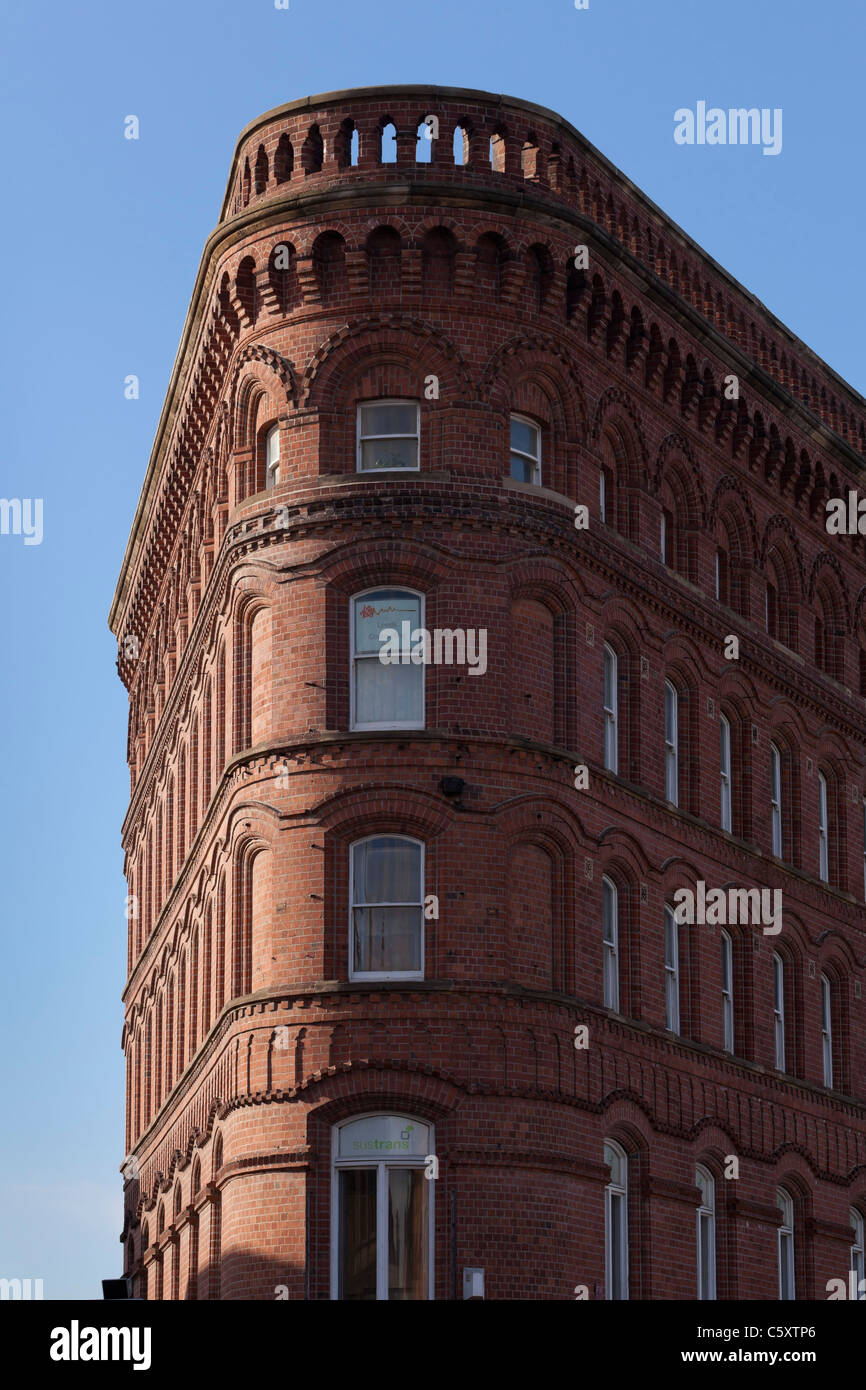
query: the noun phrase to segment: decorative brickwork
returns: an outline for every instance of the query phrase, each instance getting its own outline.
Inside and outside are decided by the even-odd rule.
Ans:
[[[427,1179],[433,1297],[462,1298],[464,1268],[483,1267],[487,1298],[605,1297],[607,1139],[625,1153],[630,1298],[695,1298],[699,1163],[714,1180],[717,1297],[777,1298],[778,1187],[793,1200],[795,1296],[814,1299],[849,1269],[852,1207],[866,1214],[866,907],[864,903],[866,541],[826,533],[824,502],[864,486],[866,404],[554,112],[489,93],[411,86],[330,94],[279,107],[240,137],[218,226],[208,240],[110,617],[129,698],[130,807],[122,830],[130,898],[124,1048],[127,1060],[125,1267],[147,1299],[326,1299],[338,1293],[336,1127],[372,1112],[434,1127],[438,1176]],[[421,667],[422,719],[361,718],[355,597],[370,590],[417,596],[426,629],[485,632],[485,673],[447,662]],[[349,863],[367,837],[399,837],[424,851],[420,969],[366,970]],[[667,1025],[665,905],[696,885],[782,890],[782,931],[722,924],[678,926],[678,1030]],[[417,404],[418,434],[404,433],[405,469],[359,472],[359,406],[380,400]],[[607,903],[616,903],[615,1003],[605,977]],[[522,465],[509,463],[512,416],[529,427]]]

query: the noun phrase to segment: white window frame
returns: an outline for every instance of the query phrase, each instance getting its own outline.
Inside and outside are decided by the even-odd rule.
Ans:
[[[732,792],[731,769],[731,732],[730,723],[726,716],[720,713],[720,816],[721,828],[729,834],[732,830]]]
[[[785,1005],[785,963],[783,957],[775,951],[772,958],[773,975],[774,1056],[775,1068],[783,1073],[786,1069]]]
[[[770,779],[772,852],[775,857],[781,858],[783,853],[782,826],[782,815],[781,756],[779,747],[772,741],[770,747]]]
[[[828,788],[825,773],[818,772],[818,817],[819,839],[819,876],[823,882],[829,882],[829,850],[828,827]]]
[[[853,1206],[849,1210],[850,1222],[853,1233],[853,1238],[850,1250],[850,1269],[854,1276],[854,1295],[859,1302],[866,1294],[866,1290],[861,1292],[860,1284],[866,1277],[866,1224],[862,1213]]]
[[[422,663],[418,663],[421,685],[421,721],[372,722],[362,723],[356,720],[356,663],[365,660],[379,660],[378,653],[357,653],[355,646],[356,637],[355,626],[355,604],[357,600],[391,589],[398,593],[419,599],[419,628],[425,630],[425,597],[423,593],[396,585],[381,584],[352,595],[349,601],[350,651],[350,729],[362,731],[375,730],[424,729],[426,725],[426,666]]]
[[[425,979],[424,972],[426,941],[425,919],[426,853],[425,843],[416,837],[388,830],[382,830],[375,833],[364,836],[350,844],[348,861],[349,867],[349,940],[348,975],[350,980],[373,981]],[[356,847],[381,838],[393,838],[420,846],[420,903],[379,903],[374,906],[389,906],[420,907],[420,969],[412,971],[354,971],[354,908],[369,905],[354,902],[354,860]]]
[[[820,978],[821,1002],[822,1073],[824,1086],[829,1089],[833,1089],[834,1079],[832,1023],[832,987],[828,976],[822,972]]]
[[[696,1167],[696,1185],[702,1193],[702,1200],[697,1209],[696,1224],[697,1268],[697,1300],[715,1300],[717,1296],[716,1267],[716,1245],[715,1180],[705,1165],[699,1164]],[[703,1273],[704,1264],[703,1252],[705,1236],[709,1245],[707,1264],[709,1271],[708,1287],[704,1288]]]
[[[511,470],[511,455],[516,454],[522,459],[527,460],[533,465],[531,483],[533,485],[540,486],[542,479],[542,429],[538,422],[526,416],[512,412],[509,417],[509,477],[512,477]],[[536,434],[538,450],[537,456],[527,453],[523,450],[512,448],[510,430],[512,420],[533,428]],[[512,481],[521,481],[516,479]]]
[[[604,468],[601,468],[599,475],[599,491],[600,513],[600,523],[606,525],[606,477]]]
[[[660,535],[661,555],[662,563],[666,565],[666,543],[667,539],[666,530],[666,516],[664,508],[661,513],[660,526]]]
[[[783,1301],[794,1300],[796,1287],[795,1262],[794,1205],[791,1195],[786,1189],[779,1187],[776,1196],[777,1206],[782,1212],[782,1222],[778,1229],[777,1246],[779,1299]],[[789,1275],[787,1283],[782,1275],[786,1262]],[[789,1256],[787,1262],[783,1260],[783,1252],[786,1248]]]
[[[615,883],[607,876],[602,877],[602,917],[603,997],[603,1006],[619,1013],[620,1001],[618,891]]]
[[[331,1128],[331,1265],[330,1296],[332,1301],[339,1301],[340,1220],[339,1213],[339,1171],[345,1168],[377,1168],[377,1301],[388,1301],[388,1250],[387,1227],[388,1203],[387,1168],[425,1168],[426,1157],[407,1155],[385,1159],[372,1159],[363,1155],[356,1158],[339,1158],[339,1132],[344,1126],[363,1119],[394,1118],[398,1112],[389,1110],[353,1114]],[[434,1212],[435,1182],[430,1179],[428,1197],[428,1300],[434,1300],[435,1251],[434,1247],[435,1227]],[[418,1116],[400,1114],[401,1117],[427,1127],[429,1154],[436,1155],[435,1126]]]
[[[618,654],[609,644],[605,643],[603,650],[603,680],[604,718],[604,767],[615,774],[618,770]],[[610,706],[606,703],[605,694],[609,683],[612,694],[612,702]],[[610,669],[610,681],[607,680]]]
[[[665,790],[666,800],[674,806],[678,806],[679,783],[678,715],[679,693],[671,681],[665,681]]]
[[[419,472],[421,464],[420,437],[420,403],[412,398],[372,398],[358,403],[356,415],[356,473],[370,477],[390,473]],[[414,467],[363,469],[362,464],[362,443],[372,439],[415,439],[417,443],[416,462]],[[411,406],[415,407],[416,429],[414,434],[374,435],[361,435],[362,408],[367,407],[389,405]]]
[[[629,1297],[628,1187],[628,1157],[621,1145],[614,1140],[606,1139],[603,1148],[613,1150],[622,1164],[623,1183],[614,1183],[611,1177],[605,1188],[605,1295],[607,1300],[627,1301]],[[620,1239],[618,1254],[619,1287],[614,1288],[614,1252],[612,1247],[613,1231],[612,1210],[614,1202],[621,1204]]]
[[[680,981],[678,925],[673,909],[666,903],[664,911],[665,969],[665,1025],[667,1030],[678,1035],[680,1031]]]
[[[280,432],[278,424],[274,424],[267,432],[265,438],[265,490],[271,490],[280,484]]]
[[[721,949],[722,986],[723,1049],[733,1055],[735,1042],[734,1020],[733,971],[733,942],[728,932],[723,930],[720,935]]]

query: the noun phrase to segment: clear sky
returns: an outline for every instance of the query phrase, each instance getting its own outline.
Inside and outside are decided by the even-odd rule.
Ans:
[[[75,5],[5,0],[0,28],[0,127],[4,135],[0,496],[43,500],[43,541],[27,546],[22,535],[0,535],[0,785],[0,902],[3,936],[0,1093],[0,1277],[43,1278],[45,1297],[101,1297],[100,1278],[119,1274],[124,1109],[121,1034],[126,932],[120,830],[127,799],[126,704],[107,616],[204,241],[217,220],[236,135],[254,116],[283,102],[331,89],[419,82],[480,88],[530,99],[560,112],[854,387],[866,390],[863,312],[866,182],[863,177],[862,57],[866,47],[866,9],[856,0],[730,0],[723,5],[655,0],[592,0],[583,12],[570,0],[291,0],[287,11],[268,0],[91,0]],[[783,109],[783,151],[773,158],[756,147],[680,147],[673,140],[675,110],[707,105]],[[124,378],[140,377],[140,400],[124,399]],[[140,140],[123,139],[125,116],[140,120]]]

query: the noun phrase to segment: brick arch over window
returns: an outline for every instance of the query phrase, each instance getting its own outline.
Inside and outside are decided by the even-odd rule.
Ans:
[[[801,767],[805,737],[804,732],[778,713],[767,731],[767,802],[759,795],[758,805],[766,807],[766,820],[760,840],[768,853],[772,852],[769,799],[771,788],[770,747],[778,748],[781,780],[781,811],[782,859],[797,868],[803,867],[802,825],[804,785]],[[813,778],[811,785],[817,798],[817,781]]]
[[[424,595],[426,628],[431,631],[438,627],[455,627],[455,621],[446,622],[439,609],[438,588],[453,575],[453,559],[430,546],[394,538],[372,549],[364,538],[351,542],[324,560],[319,577],[325,584],[326,678],[326,724],[327,728],[348,729],[350,721],[349,668],[351,647],[350,602],[352,596],[368,589],[382,588],[410,590]],[[428,727],[436,727],[439,719],[437,668],[431,665],[426,671],[425,722]]]
[[[350,897],[349,866],[352,845],[371,836],[393,836],[415,840],[424,847],[424,895],[443,895],[439,838],[447,829],[454,814],[444,802],[441,793],[426,795],[409,786],[384,785],[377,788],[372,799],[369,790],[340,793],[317,806],[318,838],[324,842],[324,881],[331,886],[332,898],[331,927],[323,944],[323,972],[325,978],[347,979],[349,975],[349,917]],[[440,917],[424,918],[425,953],[424,975],[435,976],[444,968],[439,956]]]
[[[850,597],[841,567],[835,558],[825,553],[818,556],[813,566],[808,591],[814,621],[814,639],[813,650],[815,666],[825,674],[840,682],[845,683],[845,665],[846,642],[850,628]]]
[[[772,1189],[772,1199],[774,1204],[776,1191],[781,1188],[791,1196],[793,1207],[794,1245],[794,1275],[795,1297],[798,1301],[814,1299],[819,1293],[815,1286],[813,1250],[813,1193],[818,1173],[798,1154],[787,1153],[782,1158]],[[777,1249],[772,1252],[777,1257]],[[778,1218],[781,1224],[781,1211]]]
[[[578,993],[582,987],[601,1006],[603,999],[603,968],[604,878],[612,883],[616,891],[617,960],[619,1005],[618,1013],[640,1019],[642,1012],[642,995],[640,981],[641,944],[639,927],[641,910],[639,885],[642,873],[633,853],[623,853],[632,847],[630,837],[602,835],[598,855],[593,862],[592,884],[585,884],[591,906],[587,915],[588,927],[582,933],[582,956],[593,963],[591,977],[578,982]],[[596,982],[594,989],[589,987],[591,980]]]
[[[260,834],[255,834],[255,825],[252,832],[242,832],[232,848],[231,937],[228,984],[229,998],[248,994],[261,985],[268,968],[262,954],[262,942],[267,940],[268,926],[266,919],[270,899],[267,892],[271,871],[272,858],[269,841]]]
[[[828,878],[830,885],[842,892],[846,892],[848,887],[847,865],[849,792],[845,767],[851,765],[851,757],[838,752],[830,753],[820,747],[815,763],[814,795],[817,803],[819,792],[818,778],[822,775],[826,786]],[[817,851],[813,849],[811,859],[817,864]]]
[[[627,1105],[619,1099],[611,1105],[609,1114],[602,1117],[600,1128],[604,1143],[611,1141],[624,1151],[627,1163],[628,1288],[629,1300],[647,1299],[651,1296],[652,1260],[652,1240],[650,1170],[650,1147],[645,1136],[633,1120],[619,1117]]]
[[[563,440],[576,445],[585,443],[588,432],[588,418],[580,364],[576,358],[556,340],[542,333],[526,332],[514,336],[494,352],[486,363],[480,378],[478,392],[480,399],[507,414],[514,408],[511,404],[515,385],[523,380],[535,380],[562,414],[561,430]],[[577,472],[575,463],[566,468],[565,486],[550,485],[568,495],[576,495]],[[569,485],[573,485],[573,492],[568,492]]]
[[[710,525],[716,548],[716,590],[719,601],[745,617],[749,617],[754,606],[751,580],[758,558],[758,544],[756,520],[750,500],[737,479],[726,475],[717,484],[710,506]]]
[[[697,580],[698,552],[699,538],[704,527],[705,510],[699,493],[694,484],[694,475],[684,460],[673,456],[666,460],[663,472],[658,481],[658,495],[661,506],[661,532],[659,544],[659,553],[664,564],[693,582]]]
[[[805,576],[799,541],[792,526],[786,517],[775,516],[767,523],[761,542],[760,555],[766,584],[765,623],[769,635],[795,651],[799,650],[799,632],[800,612],[805,590]]]
[[[620,777],[635,783],[642,782],[641,739],[643,722],[646,713],[644,695],[646,684],[641,677],[641,663],[643,647],[643,628],[641,615],[618,598],[603,609],[599,626],[601,642],[596,644],[600,651],[599,661],[603,664],[604,643],[609,645],[616,657],[617,772]],[[582,716],[577,746],[584,747],[586,738],[591,736],[588,715],[592,714],[591,727],[596,728],[602,704],[601,699],[591,702],[584,697],[580,704]],[[603,670],[597,688],[603,700]]]
[[[751,841],[754,836],[753,798],[754,794],[754,753],[752,739],[752,723],[758,696],[751,683],[743,680],[738,672],[724,671],[720,678],[716,703],[718,715],[727,719],[730,739],[730,774],[731,832],[736,838]],[[708,776],[714,764],[712,759],[708,759]],[[721,734],[717,742],[721,759]]]
[[[385,327],[376,319],[341,328],[318,349],[306,373],[301,402],[306,406],[341,409],[346,414],[345,426],[323,439],[321,472],[355,471],[355,407],[358,400],[402,394],[422,402],[422,467],[436,466],[435,442],[424,451],[424,378],[431,373],[439,377],[440,403],[453,395],[466,400],[473,395],[468,368],[451,340],[434,329],[399,315],[391,315]],[[352,440],[347,461],[345,455],[348,440]]]
[[[272,687],[269,679],[271,638],[271,612],[269,602],[257,596],[244,597],[235,612],[233,622],[233,685],[232,752],[236,754],[268,738],[271,730]]]
[[[546,588],[521,586],[512,592],[510,604],[510,629],[508,647],[513,659],[510,668],[508,730],[512,736],[542,743],[565,745],[567,737],[567,675],[566,621],[559,602],[554,605]]]
[[[700,691],[705,674],[703,666],[696,653],[692,653],[686,643],[674,642],[665,651],[664,680],[672,685],[677,695],[678,804],[680,808],[693,814],[699,814],[702,765],[707,759],[703,730]],[[665,713],[663,701],[659,718],[663,722]]]
[[[806,1009],[805,998],[807,963],[813,949],[807,933],[802,924],[792,913],[785,912],[783,931],[772,938],[772,949],[782,959],[783,1008],[785,1057],[785,1073],[805,1079],[806,1074],[807,1018],[811,1013]],[[767,1016],[772,1012],[774,998],[772,952],[763,977],[762,990]]]

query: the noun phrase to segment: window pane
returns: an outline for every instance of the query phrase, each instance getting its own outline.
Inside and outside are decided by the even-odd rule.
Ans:
[[[625,1242],[625,1202],[620,1194],[610,1193],[610,1247],[612,1263],[611,1272],[611,1295],[614,1300],[623,1300],[626,1295],[624,1262],[623,1258]]]
[[[619,1150],[610,1144],[605,1144],[604,1149],[604,1160],[610,1171],[610,1181],[616,1185],[624,1186],[625,1168],[623,1157]]]
[[[354,599],[355,630],[354,639],[356,653],[379,653],[381,649],[380,630],[390,628],[395,629],[400,637],[402,650],[402,622],[409,622],[413,632],[420,626],[420,597],[397,590],[381,590]]]
[[[374,658],[366,658],[355,663],[355,725],[405,723],[421,724],[423,718],[424,666],[385,664]]]
[[[511,448],[526,454],[530,454],[534,458],[538,458],[538,429],[522,421],[511,418]]]
[[[397,972],[420,971],[422,967],[421,956],[422,907],[392,907],[358,908],[354,909],[354,949],[353,972]]]
[[[708,1212],[703,1212],[700,1216],[701,1297],[706,1300],[713,1299],[715,1292],[714,1247],[714,1217]]]
[[[604,656],[604,704],[606,708],[613,709],[615,697],[615,658],[611,650],[605,649]]]
[[[361,447],[361,471],[374,471],[382,469],[415,469],[418,465],[418,442],[416,438],[390,438],[386,439],[363,441]]]
[[[339,1297],[348,1300],[376,1300],[376,1169],[344,1169],[339,1172],[340,1271],[339,1285]]]
[[[389,1299],[400,1300],[426,1299],[428,1295],[428,1203],[429,1183],[422,1168],[388,1170],[389,1200],[388,1223],[388,1293]]]
[[[383,836],[357,844],[354,850],[354,904],[397,903],[421,903],[421,847],[417,843],[399,838]]]
[[[417,431],[418,410],[414,403],[368,404],[361,407],[361,438],[369,436],[398,435],[415,435]]]
[[[510,475],[516,480],[526,483],[534,483],[536,479],[536,465],[530,460],[520,455],[511,454]]]
[[[672,744],[676,743],[676,732],[677,698],[676,693],[670,685],[665,686],[665,725],[666,741]]]

